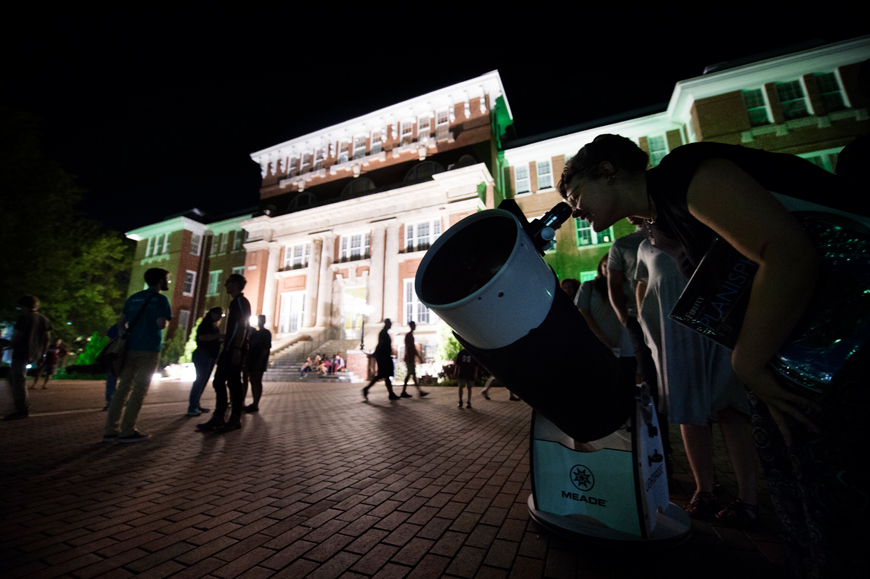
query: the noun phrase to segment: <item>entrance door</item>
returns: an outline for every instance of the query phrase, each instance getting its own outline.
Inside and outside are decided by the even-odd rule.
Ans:
[[[295,292],[287,292],[281,294],[279,329],[279,333],[289,333],[297,331],[301,326],[304,311],[305,291],[299,291]]]
[[[343,292],[342,303],[343,328],[346,339],[356,339],[361,337],[362,315],[361,306],[366,306],[366,286],[346,287]]]

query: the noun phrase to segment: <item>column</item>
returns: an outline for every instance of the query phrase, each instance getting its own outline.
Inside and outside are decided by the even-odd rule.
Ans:
[[[267,268],[264,284],[265,283],[263,302],[261,311],[266,317],[268,327],[276,330],[278,326],[275,316],[275,309],[277,289],[277,282],[276,275],[278,271],[281,247],[275,242],[269,242]]]
[[[375,323],[380,323],[383,319],[384,275],[384,224],[377,223],[372,225],[371,234],[371,263],[367,296],[367,304],[373,308],[372,314],[368,318],[368,322]]]
[[[335,249],[335,235],[331,233],[323,234],[322,248],[320,260],[320,266],[319,281],[317,295],[317,311],[316,322],[319,327],[329,327],[333,322],[332,318],[333,288],[333,273],[331,267],[333,260]]]
[[[383,293],[384,311],[383,318],[390,318],[393,324],[401,324],[398,308],[399,298],[399,267],[398,263],[399,247],[399,224],[395,222],[391,222],[387,227],[386,234],[386,244],[384,262],[384,289]]]
[[[311,246],[309,256],[309,261],[306,271],[306,288],[302,327],[307,328],[313,327],[315,323],[315,318],[317,311],[317,304],[318,298],[317,294],[320,271],[321,253],[322,239],[314,236],[311,240]]]

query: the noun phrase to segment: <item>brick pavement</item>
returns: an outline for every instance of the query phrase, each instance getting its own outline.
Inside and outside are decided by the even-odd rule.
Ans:
[[[652,550],[631,550],[573,543],[545,531],[530,520],[526,504],[530,489],[528,462],[529,408],[498,391],[489,403],[475,394],[473,410],[457,410],[455,388],[432,388],[431,397],[390,403],[381,384],[372,389],[369,405],[361,402],[360,385],[267,384],[259,414],[245,416],[244,429],[224,435],[195,433],[196,420],[184,416],[189,383],[165,382],[154,386],[140,415],[139,428],[154,438],[134,445],[100,443],[103,421],[101,384],[88,382],[60,383],[32,394],[32,418],[0,425],[0,517],[0,574],[4,577],[217,577],[408,578],[443,577],[482,578],[591,577],[776,577],[782,574],[781,552],[768,496],[763,494],[761,523],[753,530],[741,531],[695,521],[693,537],[681,546]],[[692,491],[685,455],[677,444],[672,501],[683,505]],[[717,475],[725,502],[736,490],[717,435]],[[0,382],[0,411],[9,411],[8,384]]]

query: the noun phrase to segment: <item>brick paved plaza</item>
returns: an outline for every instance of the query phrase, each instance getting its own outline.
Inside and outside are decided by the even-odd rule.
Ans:
[[[1,577],[214,577],[411,578],[434,577],[493,578],[586,577],[778,577],[783,569],[772,509],[762,480],[761,522],[747,532],[695,521],[693,537],[678,547],[642,550],[573,543],[545,531],[530,520],[526,504],[530,491],[528,459],[530,408],[521,402],[509,402],[502,388],[487,402],[475,390],[474,409],[456,409],[456,388],[432,387],[429,398],[388,402],[383,385],[373,387],[368,405],[362,402],[359,384],[267,383],[259,414],[246,415],[243,429],[223,435],[196,433],[194,425],[207,419],[185,417],[190,382],[155,382],[140,415],[138,428],[153,438],[133,445],[102,443],[103,385],[95,382],[53,382],[47,391],[31,391],[31,418],[0,424],[0,490],[2,497],[0,572]],[[676,445],[672,501],[683,505],[694,489],[682,445]],[[723,502],[730,500],[736,489],[716,431],[717,473]],[[12,410],[6,381],[0,382],[0,413]],[[213,408],[214,394],[209,385],[202,404]]]

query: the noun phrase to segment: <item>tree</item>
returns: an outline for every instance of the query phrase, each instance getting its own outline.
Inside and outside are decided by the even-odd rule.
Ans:
[[[20,295],[36,295],[41,301],[40,310],[52,320],[52,335],[63,339],[74,353],[85,348],[88,336],[96,332],[105,333],[123,306],[134,244],[116,232],[105,232],[94,222],[83,217],[77,209],[85,193],[60,166],[43,155],[39,143],[39,120],[34,116],[0,105],[0,215],[4,216],[0,232],[0,277],[13,283],[0,284],[0,322],[13,322],[19,314],[16,307]]]
[[[453,332],[449,326],[444,325],[439,332],[439,344],[436,352],[436,356],[439,360],[452,362],[456,357],[463,347],[454,336]]]

